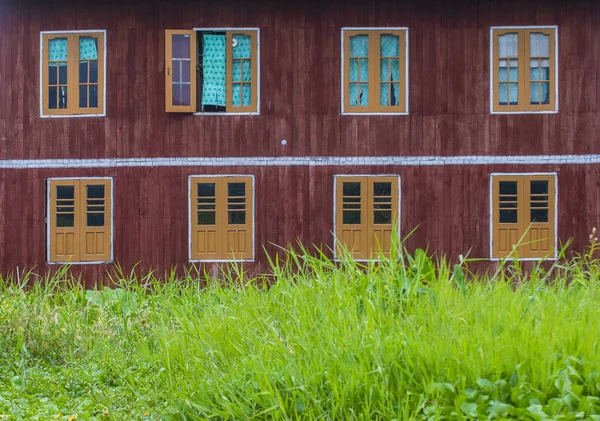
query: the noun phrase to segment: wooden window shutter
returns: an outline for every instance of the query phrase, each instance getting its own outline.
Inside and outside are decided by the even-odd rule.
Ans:
[[[398,228],[396,224],[398,212],[397,206],[398,200],[398,177],[369,177],[368,182],[368,218],[369,246],[370,258],[376,259],[382,253],[385,257],[389,257],[391,248],[392,232],[394,228]]]
[[[50,180],[50,219],[48,223],[50,227],[49,231],[50,261],[55,262],[60,262],[79,261],[80,257],[79,252],[79,238],[78,234],[79,224],[78,216],[80,212],[79,198],[80,196],[78,180]]]
[[[112,220],[111,209],[111,180],[81,180],[80,197],[80,251],[81,261],[92,261],[99,262],[111,260],[111,224]]]
[[[523,186],[524,194],[522,199],[524,203],[522,220],[523,224],[522,228],[524,237],[522,249],[522,257],[535,258],[551,257],[554,255],[555,233],[555,180],[553,177],[541,176],[532,176],[524,178]]]
[[[508,256],[512,251],[514,246],[518,244],[522,234],[522,220],[523,216],[521,210],[524,207],[522,191],[523,185],[522,180],[518,177],[507,177],[495,176],[492,188],[493,202],[492,222],[493,232],[493,257],[500,258]]]
[[[218,219],[223,216],[217,212],[220,186],[217,178],[206,178],[202,177],[193,179],[190,185],[190,189],[191,241],[191,260],[216,260],[220,258],[218,225]]]
[[[196,78],[197,52],[196,32],[192,30],[165,30],[165,78],[166,84],[165,88],[166,106],[166,112],[177,112],[188,113],[195,112],[197,107],[197,83]]]
[[[231,177],[224,180],[223,186],[224,198],[226,201],[226,211],[221,212],[224,217],[225,232],[223,238],[225,256],[229,259],[236,260],[246,260],[252,258],[252,222],[253,218],[252,211],[252,181],[250,177]]]
[[[368,220],[368,194],[367,177],[336,177],[336,238],[339,245],[346,247],[354,259],[366,259],[369,257]],[[339,256],[340,251],[338,248],[337,252]]]

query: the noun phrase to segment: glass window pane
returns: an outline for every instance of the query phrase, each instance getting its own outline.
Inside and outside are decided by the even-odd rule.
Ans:
[[[88,62],[86,61],[81,61],[79,64],[79,82],[82,83],[87,83],[88,81]]]
[[[360,76],[359,78],[361,82],[368,82],[369,78],[368,71],[368,60],[366,59],[361,59],[360,62]]]
[[[502,223],[517,223],[517,210],[500,210],[499,213],[499,222]]]
[[[390,90],[391,96],[390,101],[390,105],[394,106],[398,106],[399,104],[399,95],[400,91],[399,84],[397,83],[392,83],[391,86],[391,92]]]
[[[56,65],[52,64],[50,64],[49,67],[49,85],[57,85],[58,72],[57,67]]]
[[[541,84],[542,90],[542,94],[541,103],[544,104],[548,104],[550,103],[549,98],[550,87],[548,82],[544,82]]]
[[[530,86],[530,100],[531,104],[539,104],[540,102],[540,87],[538,83],[531,83]]]
[[[499,103],[502,105],[506,105],[508,101],[508,91],[507,84],[501,83],[499,86]]]
[[[358,68],[358,59],[350,59],[350,61],[349,78],[350,82],[357,82],[358,80],[358,73],[359,75]]]
[[[532,195],[547,195],[548,193],[548,181],[546,180],[534,180],[530,181],[530,190]]]
[[[57,199],[74,199],[74,186],[57,186],[56,189],[56,193]]]
[[[385,83],[380,85],[380,105],[384,106],[388,106],[390,105],[389,90],[390,89],[389,84]]]
[[[105,225],[104,221],[105,217],[104,213],[91,213],[93,214],[88,213],[87,216],[87,226],[90,227],[101,227]]]
[[[241,62],[242,61],[236,60],[232,60],[232,81],[235,82],[240,82],[242,77]]]
[[[87,97],[88,91],[88,85],[80,85],[79,88],[79,107],[82,108],[87,108],[88,104],[88,95]]]
[[[505,58],[518,57],[518,34],[514,33],[510,33],[499,36],[499,58]]]
[[[213,183],[199,183],[197,186],[197,193],[198,197],[214,197],[215,195],[215,184]]]
[[[350,57],[368,57],[368,35],[358,35],[350,37]]]
[[[79,56],[79,60],[98,60],[98,39],[90,37],[80,37]]]
[[[187,106],[191,104],[191,85],[189,84],[182,84],[181,87],[181,100],[180,105],[184,105]]]
[[[517,182],[515,181],[501,181],[499,184],[499,190],[501,195],[517,195]]]
[[[68,42],[66,38],[56,38],[58,39],[49,40],[49,44],[48,59],[50,61],[67,61],[68,57]]]
[[[246,192],[246,184],[244,183],[228,183],[228,196],[233,197],[238,196],[245,196]]]
[[[360,196],[361,194],[361,183],[359,182],[344,182],[343,185],[343,196]]]
[[[540,80],[546,80],[546,81],[550,79],[549,72],[549,68],[542,67],[541,70],[540,76]]]
[[[368,85],[363,84],[361,85],[360,86],[360,102],[361,106],[368,106],[369,101],[368,96]]]
[[[241,94],[241,88],[239,84],[234,84],[236,85],[232,85],[232,105],[236,106],[240,106],[241,104],[241,97],[240,92]]]
[[[400,40],[399,36],[393,35],[387,35],[383,34],[385,35],[381,35],[380,44],[380,49],[381,57],[398,57],[400,53],[399,54],[400,48]]]
[[[232,53],[234,59],[244,58],[251,59],[251,38],[246,35],[234,34],[232,42]]]
[[[384,82],[389,80],[390,75],[389,74],[389,60],[387,59],[381,59],[380,68],[380,81]]]
[[[390,211],[374,211],[374,224],[391,224],[392,222],[392,212]]]
[[[251,86],[248,84],[244,84],[242,87],[242,106],[250,106],[251,104]]]
[[[189,62],[185,61],[183,61],[181,67],[181,75],[180,80],[185,83],[189,83],[190,81],[190,66]]]
[[[244,60],[242,66],[242,80],[245,82],[250,82],[251,80],[251,62],[248,60]]]
[[[541,33],[530,33],[530,53],[531,57],[550,57],[550,52],[549,35]]]
[[[197,215],[197,224],[200,225],[215,225],[216,218],[215,217],[215,213],[214,211],[212,212],[198,212]]]
[[[246,212],[230,212],[232,211],[228,212],[228,224],[233,225],[242,225],[246,223]]]
[[[548,209],[531,209],[530,212],[530,222],[534,223],[535,222],[541,223],[548,222],[548,215],[549,213]]]
[[[517,82],[518,80],[518,68],[514,67],[512,67],[511,66],[509,75],[511,83],[512,82]]]
[[[358,225],[361,223],[361,211],[343,211],[343,224]]]
[[[373,184],[374,192],[374,196],[391,196],[392,194],[392,183],[390,182],[376,182]]]
[[[98,83],[98,62],[96,61],[91,61],[90,64],[90,78],[89,82],[92,83]]]
[[[530,77],[531,81],[535,81],[540,80],[539,78],[540,74],[539,69],[537,66],[537,62],[535,67],[533,67],[533,63],[532,62],[532,66],[530,69]]]
[[[58,89],[55,85],[54,87],[50,86],[48,92],[48,108],[51,109],[57,109],[57,99]]]
[[[58,94],[59,96],[58,100],[59,100],[58,108],[62,109],[66,109],[68,105],[67,96],[67,89],[65,86],[61,86],[60,85]]]
[[[89,107],[92,108],[97,108],[98,106],[98,85],[90,85],[89,88]]]
[[[510,84],[510,104],[513,105],[517,105],[518,103],[518,85],[514,83]]]
[[[87,198],[94,199],[100,199],[105,198],[105,186],[103,185],[87,185],[86,188],[87,194]]]
[[[351,83],[350,86],[350,105],[355,106],[359,105],[358,86],[359,85],[355,83]]]
[[[59,84],[64,85],[68,84],[67,83],[68,71],[68,66],[66,65],[60,65],[59,68]]]
[[[190,58],[190,45],[191,39],[189,35],[183,34],[177,34],[172,36],[172,58]]]
[[[70,213],[72,214],[57,214],[56,217],[56,227],[74,227],[74,214]]]
[[[508,72],[506,67],[500,67],[498,76],[499,78],[499,82],[507,82],[508,80]]]
[[[181,60],[176,59],[172,59],[172,81],[175,82],[181,82]]]

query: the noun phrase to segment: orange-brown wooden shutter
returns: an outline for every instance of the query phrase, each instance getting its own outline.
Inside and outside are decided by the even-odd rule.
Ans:
[[[50,228],[50,237],[49,241],[51,262],[67,262],[79,261],[80,257],[79,252],[79,237],[78,235],[80,207],[79,201],[80,193],[78,180],[50,180],[50,218],[49,222]]]
[[[200,177],[194,178],[190,184],[191,242],[191,260],[217,260],[221,258],[221,253],[219,247],[219,234],[218,230],[219,222],[219,218],[223,218],[218,209],[221,205],[219,202],[219,198],[221,186],[217,178],[210,178]]]
[[[226,201],[226,211],[223,211],[225,231],[223,236],[224,254],[227,259],[236,260],[248,260],[252,258],[252,223],[253,219],[252,210],[252,179],[249,177],[229,177],[223,180],[223,187],[224,197]]]
[[[555,181],[554,177],[542,176],[530,176],[525,178],[523,184],[524,194],[523,201],[525,204],[523,212],[523,225],[522,229],[525,234],[522,250],[523,257],[534,258],[554,257],[555,231]]]
[[[196,75],[197,50],[196,37],[196,32],[192,30],[165,30],[165,76],[166,86],[165,91],[167,112],[181,112],[188,113],[195,112],[197,104],[196,94],[197,90]]]
[[[368,220],[369,242],[368,246],[369,250],[369,257],[375,259],[382,254],[388,258],[391,248],[392,230],[397,227],[398,211],[397,207],[398,199],[398,177],[368,177]]]
[[[111,260],[111,241],[112,229],[111,225],[112,221],[111,208],[111,180],[101,179],[99,180],[80,180],[80,221],[79,225],[80,241],[80,257],[81,261],[88,261],[99,262]]]
[[[514,246],[518,244],[523,233],[522,228],[522,224],[523,212],[521,211],[524,205],[522,192],[523,186],[522,178],[518,177],[512,177],[494,176],[492,188],[493,205],[492,218],[492,238],[493,258],[500,258],[507,257],[512,251]],[[516,250],[520,257],[520,250]]]
[[[367,177],[344,177],[340,176],[336,178],[336,240],[339,246],[346,247],[354,259],[367,259],[369,255],[368,222],[369,214]],[[340,256],[340,249],[337,249],[337,255]]]

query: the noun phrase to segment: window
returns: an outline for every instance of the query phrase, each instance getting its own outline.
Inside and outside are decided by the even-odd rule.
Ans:
[[[259,54],[258,29],[224,30],[213,29],[209,30],[167,30],[165,40],[166,112],[233,113],[258,113],[258,91],[259,87],[258,68]]]
[[[48,227],[49,249],[49,262],[105,262],[112,261],[112,179],[50,179],[48,184],[49,188],[49,216]]]
[[[541,27],[519,28],[504,27],[502,28],[492,28],[492,63],[493,85],[491,91],[492,112],[557,112],[557,74],[556,27]]]
[[[190,184],[190,261],[200,261],[253,260],[253,180],[251,176],[224,176],[222,177],[190,177]]]
[[[407,29],[399,29],[391,28],[386,30],[363,29],[343,29],[343,79],[342,85],[343,98],[342,105],[343,113],[406,113],[408,109],[407,100]]]
[[[555,183],[556,175],[492,175],[492,210],[491,214],[492,244],[492,259],[508,257],[513,251],[513,246],[520,244],[515,252],[514,257],[529,259],[537,259],[547,257],[551,258],[555,256],[556,248],[555,222],[556,208]]]
[[[399,178],[395,176],[336,176],[335,220],[336,224],[336,239],[338,243],[346,247],[354,259],[363,260],[376,258],[381,253],[388,257],[391,247],[392,231],[398,223],[398,192]]]
[[[82,32],[42,33],[41,88],[41,116],[96,115],[104,115],[105,63],[105,31],[83,31]]]

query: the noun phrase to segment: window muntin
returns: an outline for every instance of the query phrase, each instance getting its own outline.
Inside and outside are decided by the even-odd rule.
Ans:
[[[67,262],[106,262],[112,260],[112,226],[111,179],[50,179],[48,184],[49,192],[49,218],[48,222],[49,244],[49,261],[58,263]]]
[[[388,257],[391,247],[392,231],[398,222],[398,176],[336,176],[336,240],[339,244],[344,245],[355,259],[364,260],[377,258],[381,253]]]
[[[405,113],[407,109],[406,71],[407,65],[406,43],[407,29],[401,29],[377,30],[373,29],[343,30],[344,48],[343,68],[344,82],[343,90],[344,94],[343,113]]]
[[[46,116],[61,115],[95,115],[104,114],[105,64],[104,32],[68,32],[64,33],[42,33],[42,58],[41,62],[42,84],[41,89],[42,115]]]
[[[492,94],[492,112],[549,112],[556,111],[556,28],[492,28],[492,35],[493,42],[492,69],[493,79]]]
[[[251,260],[253,256],[253,231],[252,178],[248,176],[227,176],[223,177],[190,177],[190,193],[191,231],[190,252],[192,261],[221,260]]]
[[[258,113],[258,29],[227,30],[211,29],[209,30],[167,30],[165,41],[166,52],[165,56],[166,94],[166,112],[237,113]]]
[[[555,195],[555,175],[492,175],[492,182],[492,258],[501,258],[509,256],[513,251],[513,246],[518,245],[515,256],[519,258],[536,258],[553,257],[555,253],[555,214],[556,210]]]

